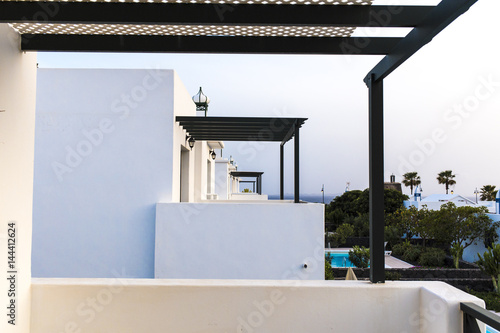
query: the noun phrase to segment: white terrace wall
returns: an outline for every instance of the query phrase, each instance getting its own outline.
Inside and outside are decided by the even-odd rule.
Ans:
[[[415,333],[461,333],[462,319],[459,302],[473,302],[484,307],[484,301],[441,282],[388,282],[380,284],[358,281],[284,281],[184,280],[76,279],[35,279],[32,288],[32,333],[62,332],[151,333],[177,332],[188,333],[210,333],[231,332],[250,333],[265,332],[316,333],[398,332]]]
[[[19,35],[6,24],[0,24],[0,185],[0,246],[2,257],[0,264],[1,277],[0,282],[0,297],[1,311],[0,332],[11,333],[28,333],[30,320],[31,238],[32,226],[33,171],[35,120],[36,80],[36,53],[22,53],[19,48],[20,42]],[[8,265],[8,244],[12,244],[15,239],[15,261],[12,266]],[[11,222],[15,223],[15,230],[8,230]],[[11,288],[11,281],[14,282],[15,288]],[[13,320],[14,326],[7,321]],[[14,314],[11,308],[14,303]],[[13,270],[17,273],[7,273]]]
[[[195,114],[195,107],[173,70],[144,70],[40,69],[38,75],[34,189],[33,277],[112,277],[118,274],[122,277],[150,278],[154,276],[155,208],[157,202],[179,201],[178,191],[180,146],[185,144],[185,133],[174,122],[174,107],[182,115]]]
[[[156,226],[155,277],[174,279],[287,279],[324,280],[324,209],[322,204],[299,204],[279,202],[245,203],[233,203],[214,201],[210,203],[161,203],[157,205]],[[302,266],[308,264],[307,270]]]

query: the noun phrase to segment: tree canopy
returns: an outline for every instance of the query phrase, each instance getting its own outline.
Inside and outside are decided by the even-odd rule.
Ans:
[[[456,183],[456,181],[454,179],[456,175],[455,176],[452,172],[452,170],[447,170],[439,173],[437,179],[439,184],[445,184],[446,194],[448,194],[449,186],[455,185]]]
[[[369,189],[365,189],[364,191],[354,190],[346,192],[341,195],[334,198],[329,204],[325,205],[325,221],[333,226],[332,230],[334,230],[345,222],[349,223],[354,225],[357,236],[364,236],[366,232],[367,226],[364,225],[368,223],[367,215],[369,212]],[[398,191],[390,189],[384,189],[384,202],[386,215],[387,214],[393,213],[403,207],[403,201],[408,200],[408,196]]]
[[[417,172],[408,172],[403,175],[403,179],[402,182],[406,187],[410,187],[411,191],[411,194],[413,194],[413,188],[421,184],[420,175],[419,177]]]
[[[326,211],[329,212],[336,210],[341,210],[345,215],[356,216],[361,214],[365,214],[369,212],[369,189],[365,189],[364,191],[354,190],[346,192],[341,195],[334,198],[331,203],[327,205]],[[398,191],[390,189],[384,189],[384,208],[386,213],[393,213],[403,206],[403,201],[408,200],[408,196]]]
[[[498,190],[495,190],[496,186],[492,185],[485,185],[481,188],[480,193],[480,200],[483,201],[495,201]]]

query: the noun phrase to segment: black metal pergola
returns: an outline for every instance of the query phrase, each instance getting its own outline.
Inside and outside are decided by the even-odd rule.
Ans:
[[[240,181],[240,183],[252,183],[253,185],[253,192],[255,193],[262,194],[262,175],[264,172],[242,171],[232,171],[230,175],[234,177],[249,178],[255,178],[255,180],[253,181]]]
[[[383,80],[391,73],[458,17],[468,10],[478,0],[442,0],[437,6],[374,6],[371,0],[212,0],[126,0],[36,1],[10,1],[0,0],[0,23],[10,23],[21,35],[21,49],[25,51],[163,52],[210,53],[311,54],[343,55],[370,54],[386,56],[363,78],[369,89],[369,133],[370,247],[371,257],[370,280],[375,283],[384,282],[384,221]],[[356,27],[397,27],[414,28],[404,37],[351,37]]]
[[[284,200],[284,146],[289,140],[294,139],[294,202],[299,203],[300,192],[299,183],[300,178],[299,171],[299,155],[300,151],[299,130],[308,118],[247,117],[207,117],[185,116],[177,116],[176,120],[186,131],[189,136],[196,140],[215,141],[219,140],[228,141],[251,141],[280,142],[280,199]],[[257,177],[260,179],[260,175],[253,175]]]

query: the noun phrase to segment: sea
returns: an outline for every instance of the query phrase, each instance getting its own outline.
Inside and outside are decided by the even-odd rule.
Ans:
[[[300,194],[300,200],[307,202],[316,203],[323,203],[323,198],[322,194]],[[341,195],[339,194],[326,194],[325,192],[324,199],[324,203],[327,204],[331,202],[336,196]],[[279,194],[275,194],[277,195],[268,195],[269,200],[278,200],[280,199]],[[285,194],[284,197],[285,200],[292,200],[294,199],[294,195],[292,194]]]

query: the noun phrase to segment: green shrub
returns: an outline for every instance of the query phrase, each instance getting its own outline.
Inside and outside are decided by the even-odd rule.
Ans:
[[[325,260],[325,280],[334,280],[334,274],[333,269],[330,263],[330,261]]]
[[[404,254],[408,247],[408,244],[411,248],[411,244],[410,244],[406,242],[402,242],[404,243],[395,244],[392,248],[392,254],[394,255],[401,256]]]
[[[364,247],[354,246],[352,250],[349,251],[349,259],[352,263],[354,265],[359,268],[366,268],[369,266],[370,256],[369,249]]]
[[[419,258],[418,261],[419,265],[424,266],[429,266],[440,267],[444,265],[446,255],[444,250],[437,248],[428,248],[425,252],[421,253]]]
[[[386,270],[385,273],[385,279],[388,280],[400,280],[401,278],[401,274],[399,272],[395,271]]]
[[[418,260],[422,252],[422,251],[421,247],[412,245],[410,245],[410,247],[406,249],[402,256],[402,258],[404,261],[415,262]]]
[[[330,242],[330,246],[337,247],[338,247],[346,242],[347,238],[352,237],[354,234],[354,230],[353,226],[347,223],[343,223],[342,225],[338,227],[334,233],[330,234],[328,238],[328,242]]]
[[[494,287],[494,291],[498,293],[498,285],[500,281],[500,244],[494,244],[493,247],[489,247],[486,252],[485,251],[482,257],[478,252],[478,260],[476,263],[479,265],[480,269],[491,277]]]

